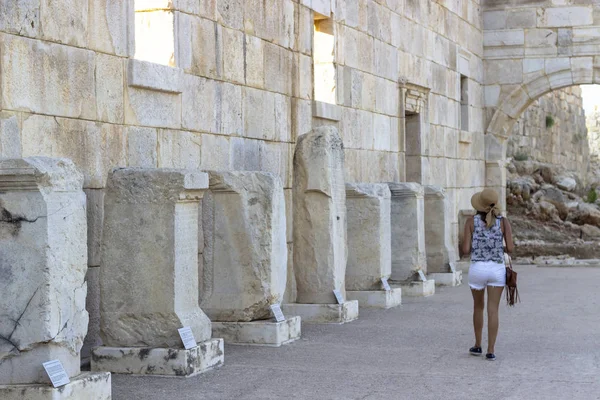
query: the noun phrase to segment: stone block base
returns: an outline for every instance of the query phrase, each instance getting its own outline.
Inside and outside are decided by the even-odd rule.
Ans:
[[[435,280],[428,280],[426,281],[415,281],[404,283],[399,283],[399,285],[402,289],[402,295],[410,297],[425,297],[430,296],[435,294]]]
[[[386,309],[395,307],[401,304],[402,288],[392,288],[392,290],[387,291],[383,290],[377,291],[346,291],[347,300],[357,300],[359,304],[359,307],[376,308],[381,308]]]
[[[301,334],[301,318],[296,316],[289,318],[282,322],[264,321],[240,322],[212,322],[212,336],[223,338],[223,340],[229,344],[258,345],[271,346],[277,347],[294,341],[300,338]]]
[[[462,271],[464,275],[465,274],[468,274],[470,267],[470,260],[463,260],[456,262],[456,270],[458,271]]]
[[[340,324],[350,322],[358,318],[359,312],[359,306],[358,301],[354,300],[355,301],[347,301],[342,304],[304,304],[292,303],[283,305],[283,310],[284,314],[300,316],[303,323],[331,323]]]
[[[457,286],[461,285],[462,281],[462,274],[463,274],[461,270],[458,270],[454,272],[444,273],[434,273],[428,274],[428,279],[435,280],[435,285],[440,286]]]
[[[102,346],[92,349],[91,371],[108,371],[119,374],[148,375],[190,377],[220,366],[224,361],[224,347],[222,339],[212,339],[206,342],[198,343],[197,347],[187,350],[180,348],[123,348]]]
[[[83,373],[70,379],[71,383],[57,388],[52,387],[50,383],[46,384],[30,384],[8,385],[0,385],[0,399],[5,400],[107,400],[111,400],[111,374],[108,372],[100,372],[96,373]]]

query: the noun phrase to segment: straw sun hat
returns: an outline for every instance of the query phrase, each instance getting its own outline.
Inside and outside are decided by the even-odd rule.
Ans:
[[[494,223],[496,219],[500,214],[500,210],[498,206],[499,198],[497,192],[491,189],[486,189],[481,192],[479,192],[472,196],[471,201],[472,205],[476,211],[486,213],[486,222],[488,227],[491,227]]]

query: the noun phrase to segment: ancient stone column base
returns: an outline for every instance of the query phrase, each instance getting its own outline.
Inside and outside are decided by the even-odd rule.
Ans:
[[[352,301],[347,301],[341,304],[304,304],[292,303],[283,305],[283,310],[284,314],[300,316],[303,323],[327,323],[340,324],[350,322],[358,318],[359,314],[359,305],[357,300]]]
[[[381,308],[386,309],[398,306],[401,304],[402,288],[393,288],[388,291],[383,290],[375,291],[346,291],[347,300],[357,300],[360,307],[375,308]]]
[[[212,335],[223,339],[228,344],[253,345],[258,345],[279,347],[279,346],[290,343],[300,338],[301,334],[301,318],[296,316],[289,318],[282,322],[266,321],[238,322],[212,322]]]
[[[50,384],[28,384],[6,385],[0,385],[0,399],[5,400],[20,400],[24,399],[31,400],[111,400],[111,374],[107,372],[90,373],[86,372],[71,378],[69,384],[56,388],[52,387]]]
[[[428,279],[435,280],[435,285],[440,286],[460,286],[462,282],[462,270],[458,270],[454,272],[442,273],[432,273],[428,274]]]
[[[101,346],[92,349],[91,371],[108,371],[118,374],[147,375],[167,376],[190,377],[207,371],[220,366],[224,361],[224,345],[222,339],[213,339],[199,343],[197,347],[187,350],[180,348],[152,348],[134,347],[126,348]]]
[[[398,286],[402,288],[402,295],[410,297],[425,297],[430,296],[435,294],[435,281],[427,279],[427,281],[420,281],[402,282],[394,283],[394,286]]]

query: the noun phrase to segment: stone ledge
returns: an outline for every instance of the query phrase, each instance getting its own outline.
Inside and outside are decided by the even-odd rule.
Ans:
[[[435,281],[435,286],[451,286],[453,287],[462,285],[462,270],[458,270],[454,272],[442,273],[432,273],[428,274],[428,278]]]
[[[392,288],[392,290],[387,291],[383,290],[377,291],[346,291],[346,293],[348,300],[357,300],[359,304],[359,307],[374,308],[379,308],[388,309],[401,305],[402,288]]]
[[[224,361],[224,350],[223,339],[212,339],[205,342],[199,343],[197,347],[187,350],[180,348],[150,348],[132,347],[126,348],[102,346],[92,349],[91,371],[108,371],[119,374],[189,377],[199,374],[220,366]]]
[[[341,121],[341,107],[337,105],[318,101],[313,101],[313,117],[335,121]]]
[[[283,305],[283,310],[284,314],[297,315],[301,317],[303,323],[324,323],[341,324],[353,321],[359,317],[359,306],[358,301],[354,300],[355,301],[347,301],[342,304],[304,304],[292,303]]]
[[[395,283],[393,287],[401,287],[403,295],[409,297],[427,297],[435,294],[435,280],[428,280],[426,281],[418,281]]]
[[[290,343],[300,338],[301,334],[301,318],[296,316],[289,318],[282,322],[264,321],[240,322],[212,322],[212,333],[214,337],[219,337],[229,344],[252,345],[258,345],[279,347],[279,346]]]
[[[56,388],[53,387],[49,384],[30,384],[8,385],[0,385],[0,399],[5,400],[106,400],[110,400],[112,395],[111,390],[111,374],[108,372],[88,373],[86,372],[72,378],[69,384]]]
[[[459,133],[459,142],[468,144],[472,143],[473,139],[473,135],[472,132],[468,131],[463,131],[462,129]]]
[[[129,86],[153,90],[170,93],[182,93],[183,70],[159,64],[135,59],[128,59],[128,82]]]

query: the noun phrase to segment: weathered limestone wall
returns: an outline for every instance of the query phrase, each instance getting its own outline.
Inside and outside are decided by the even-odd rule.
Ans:
[[[297,137],[320,125],[336,125],[344,142],[346,179],[350,182],[402,182],[410,171],[418,175],[421,184],[438,184],[446,189],[452,224],[457,225],[457,210],[468,207],[471,194],[484,186],[482,23],[479,0],[443,2],[416,0],[205,0],[201,2],[158,0],[151,11],[143,7],[148,3],[130,0],[54,0],[51,7],[49,0],[0,0],[0,157],[58,156],[71,158],[85,174],[84,188],[88,197],[90,294],[96,293],[102,220],[102,200],[108,171],[115,166],[198,168],[205,170],[257,170],[278,174],[285,189],[288,252],[292,260],[292,157]],[[315,22],[319,15],[331,16],[331,23],[318,23],[334,35],[332,60],[334,104],[315,102],[313,74]],[[91,315],[90,332],[98,331],[98,319]],[[93,297],[88,298],[88,309],[98,309]],[[146,52],[150,43],[157,53]],[[285,298],[294,299],[293,289]]]
[[[582,104],[581,89],[578,85],[554,91],[543,96],[530,105],[513,127],[507,150],[507,156],[520,160],[528,159],[561,166],[570,170],[577,172],[579,176],[585,177],[589,163],[589,156],[590,150],[587,138],[586,119]],[[553,122],[547,121],[547,118],[551,118]]]

